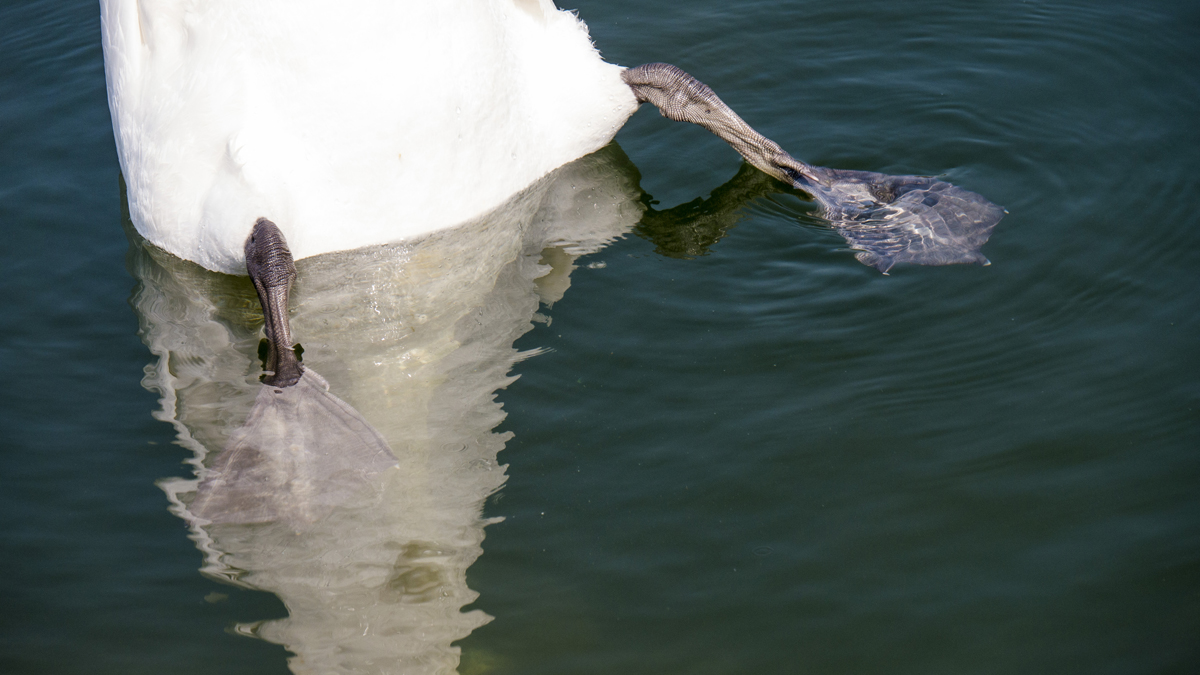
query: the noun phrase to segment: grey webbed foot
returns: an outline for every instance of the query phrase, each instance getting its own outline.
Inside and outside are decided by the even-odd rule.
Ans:
[[[817,168],[823,175],[825,183],[808,187],[796,186],[810,193],[824,206],[825,217],[857,252],[856,257],[861,262],[886,274],[895,263],[904,262],[922,265],[975,264],[991,264],[979,251],[1006,211],[979,195],[935,178],[920,176],[894,176],[871,172]]]
[[[1006,211],[979,195],[928,176],[893,176],[871,172],[830,169],[809,165],[790,156],[777,144],[756,132],[718,98],[711,89],[675,66],[655,62],[624,71],[622,76],[640,102],[651,102],[669,119],[699,124],[725,140],[750,164],[772,176],[812,195],[823,207],[825,217],[857,252],[857,260],[886,274],[897,261],[930,266],[961,263],[989,264],[979,250]]]
[[[295,384],[284,388],[262,384],[246,422],[231,434],[228,442],[214,461],[189,508],[193,514],[216,524],[239,524],[284,522],[296,531],[329,515],[335,508],[368,500],[377,475],[396,465],[396,459],[384,439],[356,410],[329,392],[329,384],[314,371],[306,369]]]

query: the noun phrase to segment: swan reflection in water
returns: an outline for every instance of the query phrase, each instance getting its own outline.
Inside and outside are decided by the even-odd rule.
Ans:
[[[296,673],[442,673],[457,669],[460,649],[452,644],[491,619],[480,610],[462,611],[478,595],[466,585],[466,570],[482,553],[484,501],[505,483],[505,467],[496,460],[510,434],[494,431],[505,416],[495,394],[513,381],[513,364],[533,354],[517,352],[513,343],[540,319],[539,306],[562,299],[577,259],[631,232],[651,240],[659,253],[675,257],[700,256],[734,225],[749,200],[790,189],[748,165],[710,197],[664,211],[651,210],[634,167],[615,144],[555,171],[482,219],[411,242],[329,254],[298,260],[290,313],[292,336],[303,345],[304,374],[291,388],[260,381],[263,310],[248,279],[213,273],[147,245],[126,222],[131,239],[130,268],[139,283],[133,298],[143,339],[157,359],[147,367],[144,385],[161,395],[158,418],[173,424],[198,478],[162,480],[173,512],[185,519],[204,558],[202,573],[226,583],[274,593],[288,608],[288,617],[240,626],[236,630],[287,647]],[[232,478],[235,467],[268,486],[250,489]],[[343,478],[322,483],[323,471]]]
[[[304,374],[294,387],[277,387],[260,381],[263,310],[248,279],[213,273],[143,243],[134,233],[129,265],[139,283],[133,298],[143,339],[155,356],[143,383],[161,396],[158,417],[174,425],[180,443],[191,451],[196,478],[162,480],[173,512],[185,519],[204,558],[202,572],[224,582],[275,593],[289,609],[286,618],[238,626],[237,630],[287,647],[294,673],[453,672],[460,657],[454,643],[490,619],[481,610],[462,611],[477,596],[466,585],[466,570],[480,554],[486,523],[482,503],[505,482],[505,469],[496,459],[510,434],[494,431],[505,416],[495,394],[514,380],[509,371],[524,355],[513,347],[515,340],[532,328],[540,305],[561,299],[576,259],[631,231],[645,210],[632,166],[615,145],[547,176],[483,219],[415,241],[299,260],[291,302],[291,336],[303,346]],[[267,510],[230,513],[246,504],[245,496],[213,488],[213,476],[231,477],[221,450],[256,444],[320,459],[344,449],[315,446],[348,440],[358,451],[336,457],[344,476],[360,461],[367,468],[341,488],[318,485],[274,500]],[[357,419],[366,426],[348,434],[329,423]],[[203,501],[196,497],[202,480],[209,480]],[[274,401],[284,395],[300,401]]]

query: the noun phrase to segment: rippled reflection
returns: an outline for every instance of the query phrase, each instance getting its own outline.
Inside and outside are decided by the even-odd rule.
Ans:
[[[193,538],[206,557],[202,572],[230,583],[276,593],[288,607],[287,618],[240,626],[238,630],[288,647],[294,672],[451,672],[458,666],[458,648],[451,645],[490,619],[482,611],[461,611],[477,595],[465,585],[466,568],[480,555],[484,534],[483,501],[505,483],[505,468],[496,461],[508,435],[493,431],[505,416],[494,395],[511,382],[511,366],[522,357],[513,342],[532,327],[540,303],[559,301],[568,286],[575,260],[633,229],[643,213],[636,173],[616,145],[550,175],[484,219],[416,241],[300,260],[291,309],[294,338],[302,344],[304,364],[327,380],[332,394],[346,402],[377,430],[398,459],[398,467],[380,473],[375,488],[310,523],[303,518],[256,525],[210,523],[191,514],[199,479],[162,481],[175,513],[188,521]],[[158,417],[175,425],[179,441],[193,452],[197,476],[203,477],[232,436],[248,433],[245,424],[259,391],[261,310],[248,278],[213,274],[135,240],[129,265],[139,284],[133,298],[145,342],[157,359],[146,367],[145,385],[161,395]]]
[[[192,451],[196,478],[161,481],[174,513],[185,519],[205,559],[202,572],[221,581],[277,594],[289,608],[287,618],[237,626],[237,630],[288,647],[294,672],[454,672],[460,653],[453,643],[491,619],[480,611],[462,611],[477,595],[466,586],[466,570],[482,552],[484,500],[505,483],[505,468],[496,460],[509,435],[493,431],[505,417],[495,393],[512,382],[511,366],[532,354],[517,352],[513,342],[543,318],[537,308],[562,300],[577,259],[632,231],[652,242],[661,255],[686,258],[703,255],[736,225],[747,202],[779,191],[799,194],[747,165],[708,198],[657,212],[638,187],[638,173],[616,144],[562,168],[479,220],[417,241],[300,259],[291,302],[292,333],[317,384],[288,394],[305,400],[282,409],[259,380],[262,313],[249,278],[215,274],[149,246],[126,224],[131,237],[130,268],[139,283],[133,297],[143,339],[158,360],[147,366],[143,385],[161,395],[157,417],[174,425],[180,443]],[[244,495],[196,497],[201,480],[212,475],[222,449],[249,438],[272,445],[286,465],[288,445],[320,445],[321,460],[344,474],[360,463],[371,484],[336,488],[268,523],[244,524],[262,513],[235,513]],[[367,431],[344,438],[325,429],[271,431],[287,424],[329,424],[321,411],[330,410],[376,431],[388,448],[375,444]],[[271,502],[287,510],[298,502],[285,494]]]

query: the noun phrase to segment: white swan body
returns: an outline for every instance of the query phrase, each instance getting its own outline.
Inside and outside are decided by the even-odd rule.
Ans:
[[[254,220],[266,215],[280,224],[296,258],[402,240],[455,225],[486,212],[549,171],[605,145],[638,106],[633,93],[621,78],[621,68],[601,60],[580,20],[545,0],[439,0],[435,2],[366,2],[342,7],[312,0],[101,0],[103,41],[111,114],[133,224],[146,239],[167,251],[215,271],[245,274],[243,244]]]

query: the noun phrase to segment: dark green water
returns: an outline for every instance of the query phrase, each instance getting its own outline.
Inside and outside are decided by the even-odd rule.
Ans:
[[[984,249],[991,267],[896,268],[888,278],[868,268],[792,194],[767,195],[742,203],[713,230],[698,218],[645,215],[631,234],[578,261],[564,296],[496,341],[542,353],[511,366],[519,379],[496,393],[507,417],[484,423],[483,436],[502,440],[508,481],[485,501],[486,537],[464,580],[491,621],[460,640],[463,673],[1190,673],[1200,668],[1200,275],[1192,258],[1200,252],[1200,10],[1188,2],[757,2],[734,5],[695,3],[590,2],[578,6],[605,58],[621,64],[672,61],[708,83],[749,122],[798,157],[826,167],[942,175],[1010,210]],[[144,301],[158,268],[123,231],[119,175],[107,107],[95,3],[7,3],[0,10],[0,297],[0,660],[4,673],[284,673],[289,653],[281,645],[235,633],[289,613],[279,597],[201,575],[202,556],[158,484],[192,474],[174,426],[155,419],[160,397],[140,384],[158,360],[138,333],[157,320]],[[643,109],[602,157],[659,212],[708,195],[738,174],[740,159],[716,138]],[[248,285],[199,275],[217,305],[247,306]],[[314,367],[346,388],[355,379],[324,358],[319,330],[308,328]],[[253,351],[254,333],[235,317],[232,331]],[[387,418],[346,393],[381,428]]]

